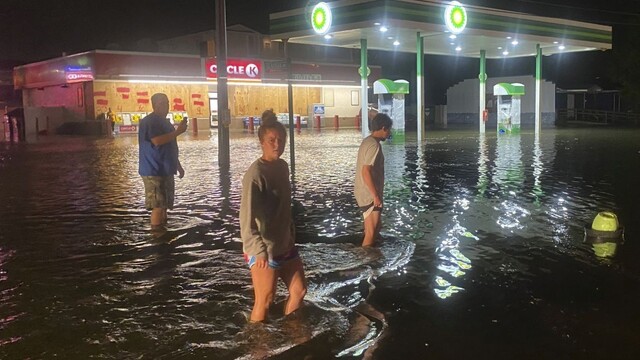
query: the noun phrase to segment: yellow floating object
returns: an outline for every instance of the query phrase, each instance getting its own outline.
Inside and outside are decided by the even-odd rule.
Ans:
[[[618,228],[618,221],[617,217],[614,213],[610,212],[600,212],[594,219],[592,225],[592,230],[605,231],[616,231]]]
[[[597,214],[592,223],[591,227],[585,226],[584,230],[585,234],[584,241],[591,244],[595,255],[599,257],[610,257],[614,256],[617,250],[617,245],[624,242],[624,228],[620,226],[616,213],[605,211]]]

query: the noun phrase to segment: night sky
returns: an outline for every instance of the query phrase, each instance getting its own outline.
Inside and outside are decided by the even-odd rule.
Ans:
[[[32,0],[0,0],[0,61],[9,60],[18,64],[43,60],[59,56],[64,52],[69,54],[96,49],[149,51],[156,40],[207,30],[215,27],[215,0],[58,0],[54,1]],[[466,5],[476,5],[529,13],[536,15],[558,17],[610,25],[614,27],[614,50],[630,46],[628,40],[640,32],[640,0],[492,0],[488,1],[470,0],[461,2]],[[227,0],[227,25],[241,23],[260,32],[268,33],[268,13],[307,5],[311,0]],[[611,56],[610,51],[605,53],[571,54],[551,61],[551,65],[545,69],[546,75],[565,86],[575,86],[563,83],[563,76],[567,78],[564,83],[572,81],[577,76],[567,73],[566,67],[570,65],[574,73],[581,73],[585,83],[606,77],[606,72]],[[457,78],[463,79],[477,76],[476,60],[460,59],[453,61],[433,57],[427,66],[449,66],[451,71],[444,73],[455,73]],[[495,65],[505,75],[522,73],[522,66],[528,67],[532,59],[520,59],[507,64]],[[399,55],[394,62],[398,69],[407,68],[404,62],[416,61],[410,55],[406,59]],[[447,83],[457,79],[444,79],[440,81]],[[392,73],[396,71],[392,66],[388,71]],[[396,56],[392,54],[387,61]]]

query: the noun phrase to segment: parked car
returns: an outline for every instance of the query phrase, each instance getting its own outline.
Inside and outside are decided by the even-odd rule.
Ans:
[[[289,124],[289,113],[280,113],[276,114],[278,121],[282,123],[283,125],[288,126]],[[297,115],[298,116],[300,116],[301,122],[301,126],[303,127],[307,127],[308,123],[307,118],[307,116],[301,116],[298,114],[294,114],[294,118],[293,119],[295,125]]]
[[[256,128],[259,126],[260,126],[261,121],[261,117],[259,116],[253,116],[253,120],[254,128]],[[248,128],[249,122],[249,117],[244,117],[243,120],[243,126],[244,128]]]

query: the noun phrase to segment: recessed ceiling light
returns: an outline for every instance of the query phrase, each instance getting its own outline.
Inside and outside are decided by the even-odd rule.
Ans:
[[[455,45],[455,43],[454,42],[450,42],[450,45]]]
[[[558,41],[554,41],[553,44],[558,44],[559,42]]]
[[[565,48],[565,46],[563,45],[561,45],[557,47],[561,50],[564,50]]]
[[[394,46],[396,46],[400,45],[400,42],[397,40],[396,39],[393,43]]]
[[[504,51],[501,53],[505,56],[509,54],[509,52],[505,50],[506,51]]]
[[[512,37],[511,36],[507,36],[506,39],[511,39]]]
[[[448,36],[450,37],[448,38],[452,39],[456,39],[458,37],[454,34],[452,34]]]
[[[459,46],[458,46],[454,49],[459,52],[460,51],[463,49]]]
[[[501,50],[503,48],[500,46],[496,49]]]
[[[510,43],[513,45],[518,45],[519,42],[516,40],[514,40]]]
[[[384,26],[381,26],[380,29],[381,32],[384,32],[388,31],[388,28]]]
[[[382,24],[379,22],[374,22],[374,26],[378,26]]]
[[[332,35],[329,34],[325,34],[327,35],[324,35],[324,37],[327,41],[328,40],[332,38]]]
[[[392,36],[388,36],[387,39],[391,40],[394,38]]]

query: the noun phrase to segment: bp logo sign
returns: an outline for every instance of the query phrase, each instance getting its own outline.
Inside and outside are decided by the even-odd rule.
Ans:
[[[332,19],[332,15],[331,10],[325,2],[321,2],[314,6],[311,15],[311,23],[314,31],[318,34],[323,34],[327,33],[331,25]]]
[[[445,23],[449,31],[454,34],[458,34],[462,32],[466,26],[467,20],[467,16],[466,11],[462,5],[456,1],[452,1],[445,9]]]

